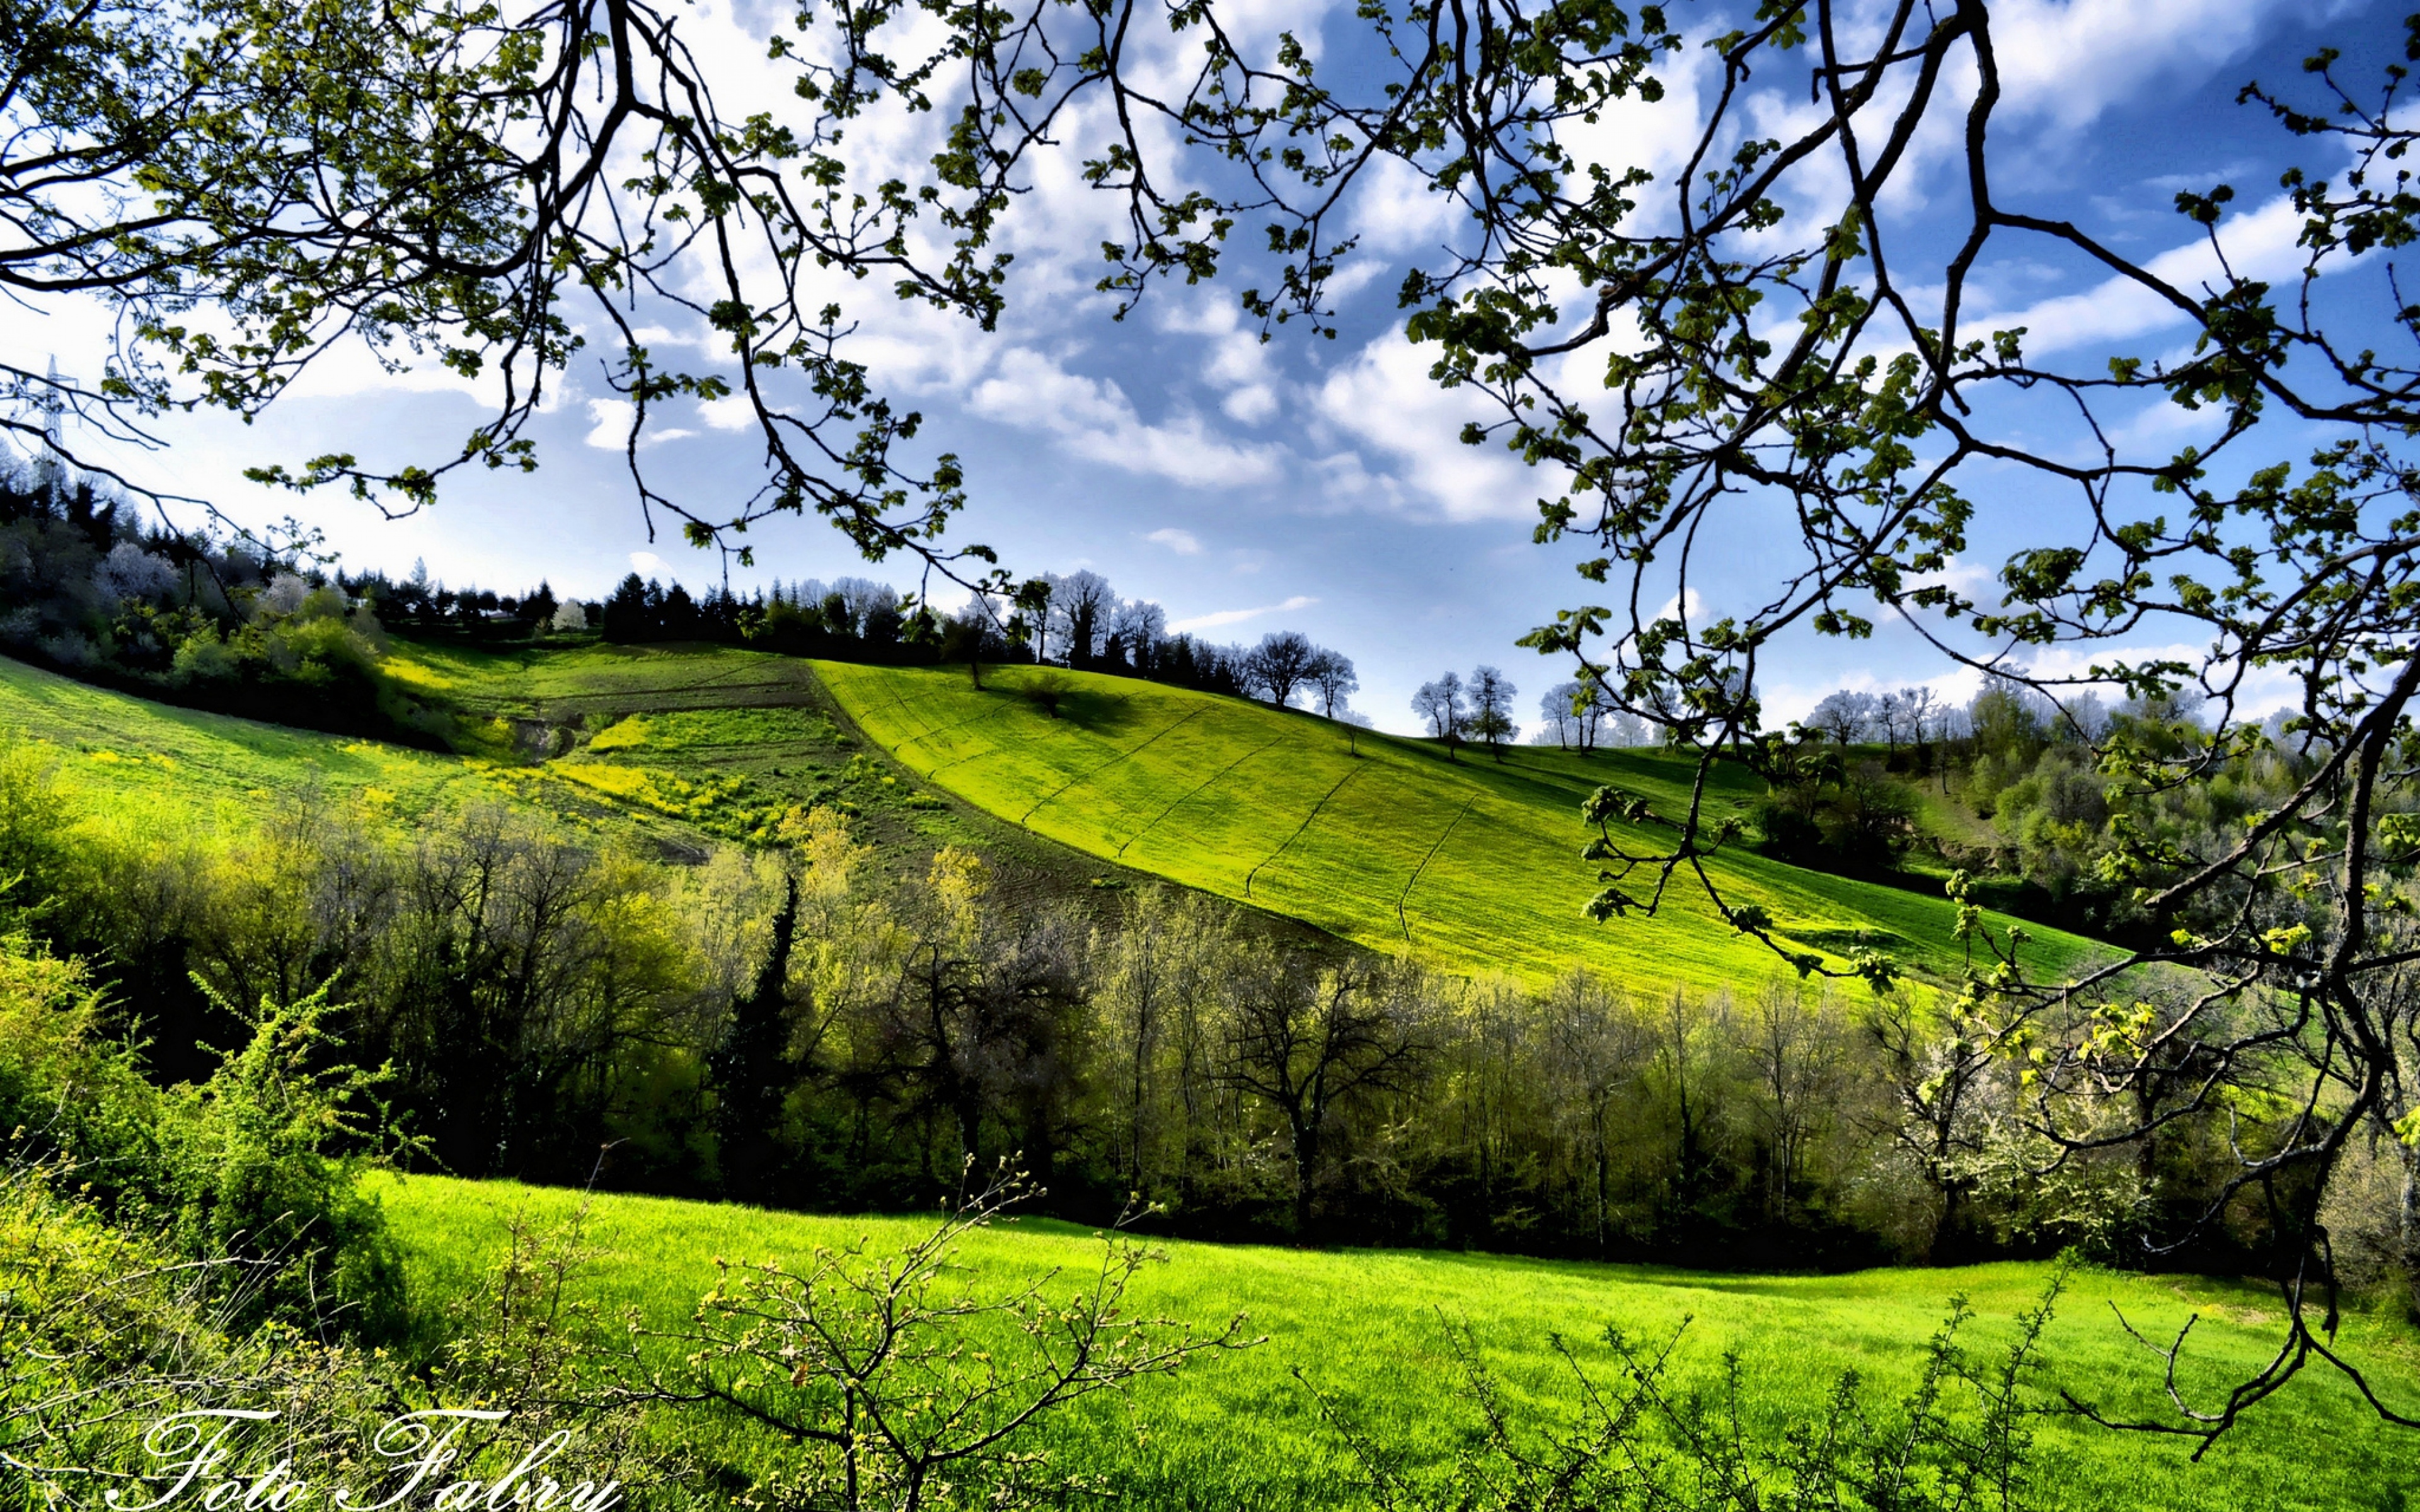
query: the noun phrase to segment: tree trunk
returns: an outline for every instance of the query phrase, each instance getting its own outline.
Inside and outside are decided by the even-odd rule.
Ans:
[[[1295,1111],[1289,1119],[1296,1180],[1294,1200],[1294,1227],[1297,1242],[1308,1242],[1311,1236],[1313,1187],[1320,1152],[1319,1118],[1314,1114],[1309,1117]]]

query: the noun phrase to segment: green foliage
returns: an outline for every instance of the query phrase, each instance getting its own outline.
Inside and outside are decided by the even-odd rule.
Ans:
[[[1678,1336],[1658,1344],[1633,1339],[1616,1326],[1603,1332],[1605,1360],[1591,1360],[1559,1334],[1551,1346],[1568,1370],[1561,1405],[1550,1414],[1508,1396],[1465,1328],[1451,1336],[1466,1396],[1478,1412],[1480,1447],[1465,1454],[1452,1486],[1435,1489],[1398,1481],[1373,1445],[1356,1439],[1383,1507],[1455,1509],[1464,1512],[1726,1512],[1769,1506],[1846,1512],[2013,1512],[2040,1504],[2040,1473],[2031,1462],[2043,1338],[2066,1276],[2055,1273],[2040,1304],[2016,1319],[2015,1337],[1997,1360],[1978,1363],[1959,1340],[1973,1316],[1963,1298],[1951,1298],[1947,1318],[1925,1343],[1918,1378],[1897,1402],[1878,1404],[1854,1369],[1843,1371],[1817,1407],[1776,1427],[1743,1427],[1750,1413],[1744,1356],[1726,1350],[1713,1389],[1683,1392],[1670,1380]]]
[[[394,1336],[403,1324],[402,1277],[380,1211],[359,1184],[379,1134],[365,1096],[376,1079],[343,1062],[319,996],[286,1008],[265,1004],[251,1023],[251,1039],[204,1081],[162,1088],[147,1078],[137,1050],[103,1035],[104,999],[80,964],[54,958],[19,936],[0,941],[0,1156],[54,1166],[114,1222],[157,1235],[181,1255],[233,1263],[242,1290],[225,1299],[240,1314],[333,1323],[368,1337]]]
[[[162,1100],[155,1128],[157,1172],[146,1177],[140,1197],[121,1209],[137,1219],[158,1214],[178,1249],[193,1255],[229,1255],[278,1263],[258,1293],[259,1304],[287,1317],[323,1319],[367,1338],[396,1338],[406,1329],[401,1269],[380,1209],[359,1180],[385,1137],[370,1096],[385,1079],[347,1062],[344,1044],[329,1028],[330,1009],[324,990],[287,1007],[266,1002],[249,1019],[253,1034],[207,1081],[172,1088]]]

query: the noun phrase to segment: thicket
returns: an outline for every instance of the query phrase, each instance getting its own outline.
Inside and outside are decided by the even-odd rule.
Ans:
[[[1886,880],[1916,869],[1964,870],[1975,899],[2024,917],[2124,944],[2158,928],[2134,903],[2133,889],[2107,865],[2127,835],[2200,855],[2232,822],[2293,792],[2323,757],[2273,718],[2269,739],[2242,749],[2216,750],[2190,703],[2170,697],[2127,702],[2112,710],[2088,692],[2061,705],[2021,683],[1995,678],[1963,706],[1940,702],[1923,688],[1877,695],[1850,691],[1830,694],[1790,733],[1769,741],[1760,755],[1769,792],[1755,813],[1760,848],[1795,865]],[[2102,770],[2099,743],[2143,742],[2181,758],[2207,753],[2215,779],[2202,786],[2160,792],[2128,791]]]

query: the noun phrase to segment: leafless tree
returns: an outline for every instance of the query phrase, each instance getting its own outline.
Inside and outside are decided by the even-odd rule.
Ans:
[[[1311,1236],[1317,1189],[1326,1175],[1327,1140],[1336,1116],[1358,1098],[1408,1085],[1429,1049],[1419,1019],[1417,978],[1403,968],[1354,964],[1314,977],[1299,966],[1265,960],[1232,980],[1224,1083],[1260,1101],[1283,1120],[1293,1169],[1295,1230],[1299,1239]]]
[[[670,1366],[637,1362],[620,1399],[704,1409],[771,1433],[780,1459],[753,1489],[755,1504],[785,1509],[835,1508],[845,1512],[917,1512],[982,1492],[999,1505],[1024,1505],[1074,1489],[1064,1478],[1051,1482],[1046,1452],[1026,1446],[1032,1427],[1072,1404],[1174,1372],[1203,1354],[1251,1347],[1241,1313],[1215,1331],[1133,1312],[1126,1296],[1137,1275],[1166,1257],[1113,1228],[1103,1232],[1097,1265],[1071,1275],[1057,1267],[989,1291],[969,1283],[960,1247],[1037,1190],[1005,1165],[931,1229],[892,1255],[875,1254],[866,1239],[814,1253],[804,1264],[717,1262],[721,1277],[685,1328],[650,1334],[676,1357]]]
[[[1288,705],[1298,689],[1317,687],[1316,671],[1323,652],[1299,631],[1270,632],[1243,657],[1242,671],[1249,686],[1274,705]]]

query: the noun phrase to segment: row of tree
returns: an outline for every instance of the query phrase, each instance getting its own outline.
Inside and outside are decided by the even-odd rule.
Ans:
[[[1511,714],[1518,689],[1497,668],[1481,664],[1466,682],[1453,670],[1418,687],[1409,703],[1414,713],[1425,722],[1434,737],[1446,743],[1450,758],[1465,739],[1485,743],[1501,759],[1503,746],[1518,735],[1519,726]]]
[[[447,717],[380,673],[385,636],[365,606],[306,564],[311,539],[233,539],[145,525],[138,512],[105,486],[55,466],[33,465],[0,473],[0,650],[68,674],[162,699],[279,721],[428,744],[442,738]]]

